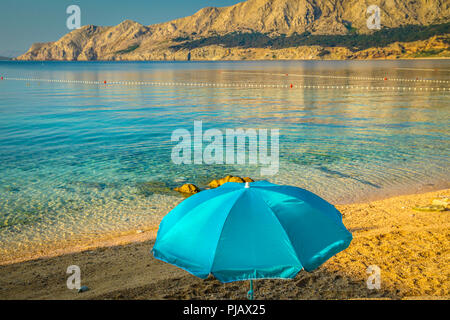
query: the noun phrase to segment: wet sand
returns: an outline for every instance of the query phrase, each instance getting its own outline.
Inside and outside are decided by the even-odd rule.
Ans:
[[[450,194],[450,189],[422,194],[401,196],[373,202],[336,206],[343,214],[344,225],[353,233],[354,239],[349,248],[332,258],[312,273],[300,272],[294,280],[259,280],[255,282],[255,299],[264,299],[450,299],[450,211],[424,212],[412,210],[415,206],[428,205],[434,197]],[[211,277],[206,280],[201,280],[178,268],[154,259],[150,253],[156,232],[156,228],[150,228],[141,233],[132,233],[88,243],[83,243],[71,248],[61,248],[53,252],[44,252],[45,257],[23,262],[4,261],[0,268],[0,299],[245,299],[249,282],[239,282],[223,284]],[[66,270],[69,265],[78,265],[81,269],[81,284],[90,287],[88,292],[79,293],[66,287],[67,277]],[[368,290],[366,282],[369,276],[366,268],[375,264],[381,269],[381,289]]]

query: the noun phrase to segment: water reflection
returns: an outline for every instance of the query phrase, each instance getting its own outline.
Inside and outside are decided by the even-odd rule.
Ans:
[[[185,182],[192,182],[204,187],[212,178],[233,174],[261,179],[259,166],[199,165],[178,166],[172,163],[170,155],[173,144],[170,139],[173,130],[183,128],[192,132],[194,120],[203,120],[204,129],[253,128],[280,128],[280,172],[268,180],[279,183],[296,185],[310,190],[335,203],[357,201],[416,189],[431,184],[436,187],[449,185],[449,107],[448,92],[338,89],[230,88],[125,85],[86,85],[70,83],[23,82],[2,81],[0,88],[0,237],[12,246],[23,241],[42,241],[41,230],[50,239],[67,239],[77,234],[109,232],[148,224],[156,214],[164,214],[182,199],[169,190]],[[323,62],[137,63],[32,63],[0,62],[0,73],[8,77],[31,76],[44,79],[181,82],[327,85],[449,87],[446,82],[408,81],[404,80],[424,80],[449,81],[450,62],[443,60],[423,61]]]

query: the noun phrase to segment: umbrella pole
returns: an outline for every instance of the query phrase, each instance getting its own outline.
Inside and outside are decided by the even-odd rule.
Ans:
[[[253,300],[254,298],[253,284],[253,280],[250,280],[250,290],[248,291],[247,296],[249,300]]]

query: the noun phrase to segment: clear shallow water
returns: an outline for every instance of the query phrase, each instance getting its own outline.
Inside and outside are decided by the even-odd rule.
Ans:
[[[334,203],[354,202],[427,188],[449,187],[449,122],[450,117],[449,92],[340,89],[230,88],[168,86],[94,85],[0,80],[0,249],[4,252],[26,248],[57,240],[87,237],[150,225],[183,199],[170,189],[188,181],[204,187],[211,179],[231,174],[262,179],[258,166],[203,165],[175,165],[171,160],[173,130],[180,128],[193,132],[193,120],[202,120],[204,129],[249,128],[280,129],[280,168],[278,174],[266,179],[276,183],[296,185],[312,191]],[[56,63],[0,62],[0,76],[76,80],[199,82],[210,83],[387,86],[404,86],[420,88],[448,88],[448,83],[421,81],[395,81],[390,79],[450,80],[450,61],[318,62],[115,63]],[[354,77],[365,77],[390,80],[361,80]]]

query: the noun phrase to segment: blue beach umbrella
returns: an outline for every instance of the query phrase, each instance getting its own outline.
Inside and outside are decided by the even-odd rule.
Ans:
[[[279,278],[292,279],[303,269],[310,271],[314,270],[334,255],[348,247],[352,239],[352,234],[343,226],[341,214],[335,207],[318,196],[306,190],[291,186],[278,185],[263,181],[245,184],[229,182],[217,188],[201,192],[183,201],[164,217],[160,225],[152,252],[156,258],[179,267],[204,280],[211,274],[222,282],[250,280],[249,299],[253,298],[253,279]]]

